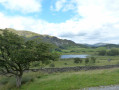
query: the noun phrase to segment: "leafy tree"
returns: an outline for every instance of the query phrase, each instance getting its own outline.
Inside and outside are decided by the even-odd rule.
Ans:
[[[78,58],[74,58],[74,63],[77,63],[75,64],[79,63],[79,59]]]
[[[82,62],[81,58],[74,58],[74,63],[82,63]]]
[[[49,67],[55,67],[55,64],[53,63],[49,65],[51,66]]]
[[[88,64],[89,62],[89,58],[85,58],[85,64]]]
[[[100,52],[99,50],[99,55],[103,55],[102,56],[106,55],[106,50],[101,50]]]
[[[52,52],[53,46],[52,48],[50,44],[42,43],[38,43],[34,41],[27,41],[25,42],[23,38],[11,32],[9,32],[6,30],[4,30],[2,34],[0,36],[0,73],[4,75],[10,76],[12,75],[16,77],[16,83],[17,87],[20,87],[21,86],[21,82],[24,71],[29,69],[30,66],[32,62],[39,61],[40,61],[45,64],[48,64],[50,60],[55,60],[58,56],[58,55],[54,53],[56,52]]]
[[[95,57],[91,57],[91,62],[94,63],[96,62],[96,58]]]
[[[106,53],[108,54],[106,55],[112,56],[119,55],[119,50],[114,48],[112,49]]]

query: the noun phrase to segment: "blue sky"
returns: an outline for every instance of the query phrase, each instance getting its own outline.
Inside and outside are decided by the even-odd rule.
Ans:
[[[64,22],[69,19],[73,17],[73,16],[77,14],[72,10],[64,12],[62,11],[55,11],[51,10],[51,6],[55,7],[54,6],[56,5],[54,5],[56,2],[56,0],[44,0],[42,3],[43,7],[42,5],[42,12],[40,13],[36,13],[38,14],[37,17],[38,18],[48,21],[50,23],[59,23]]]
[[[40,11],[28,13],[25,13],[19,10],[11,9],[5,7],[4,4],[0,4],[0,11],[5,14],[9,16],[18,16],[16,15],[20,16],[29,17],[29,16],[33,18],[38,19],[44,20],[50,23],[59,23],[64,22],[69,19],[73,17],[75,14],[76,16],[76,12],[72,10],[64,11],[56,11],[51,9],[51,7],[55,7],[55,2],[56,4],[57,0],[41,0],[43,1],[39,0],[40,1],[36,0],[38,1],[38,3],[42,4],[42,10]]]
[[[102,42],[107,43],[114,43],[119,44],[119,0],[0,0],[0,28],[13,28],[19,30],[26,30],[34,32],[41,34],[46,34],[59,37],[59,38],[72,40],[78,43],[88,43],[90,44]]]

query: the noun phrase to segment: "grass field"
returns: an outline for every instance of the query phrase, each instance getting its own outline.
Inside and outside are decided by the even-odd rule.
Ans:
[[[72,72],[59,73],[49,74],[42,74],[37,72],[33,73],[34,72],[26,73],[25,73],[24,77],[33,77],[33,80],[31,81],[29,81],[23,84],[20,90],[72,90],[79,89],[87,87],[103,86],[110,85],[114,85],[119,84],[119,68],[115,68],[113,69],[97,70],[88,71]],[[0,90],[17,90],[17,89],[12,87],[12,85],[10,88],[9,84],[12,82],[8,81],[9,82],[4,85],[0,86],[1,87]],[[0,80],[2,80],[1,77]],[[8,80],[10,80],[9,78]],[[14,83],[15,85],[15,82]]]
[[[61,54],[64,54],[62,55],[67,54],[85,54],[94,55],[99,54],[97,53],[101,50],[106,50],[106,47],[102,47],[94,48],[89,48],[91,47],[87,48],[75,47],[68,47],[70,48],[63,49],[61,50]]]
[[[52,63],[44,66],[43,67],[47,68],[51,67],[52,68],[60,67],[58,68],[65,67],[69,67],[82,66],[98,66],[111,65],[119,64],[119,56],[95,56],[96,58],[96,62],[95,63],[91,63],[90,60],[88,64],[85,64],[85,59],[82,59],[82,63],[74,63],[74,59],[60,59],[56,61],[52,62],[50,62]],[[36,62],[37,65],[36,66],[32,66],[32,68],[36,68],[37,70],[37,68],[41,68],[42,65],[38,64],[38,62]],[[111,59],[111,61],[108,61],[108,59]],[[50,65],[53,64],[54,66],[53,67]]]
[[[54,67],[69,67],[82,66],[87,66],[85,65],[90,66],[97,66],[110,65],[119,64],[119,56],[95,56],[96,58],[96,62],[94,63],[89,62],[88,64],[85,64],[85,59],[81,59],[84,61],[81,63],[74,63],[74,59],[62,59],[51,63],[55,64],[54,65]],[[50,65],[46,65],[45,67],[50,67]],[[108,61],[108,59],[111,59],[111,61]],[[39,68],[41,67],[37,67],[35,68]]]
[[[38,89],[43,90],[67,90],[78,89],[88,87],[97,86],[106,85],[119,84],[119,76],[118,78],[119,73],[119,69],[110,69],[108,70],[101,70],[89,71],[73,72],[63,73],[59,73],[48,75],[45,76],[35,80],[34,82],[28,83],[24,85],[23,85],[21,90],[40,90]]]
[[[74,59],[62,59],[51,63],[54,64],[54,67],[68,67],[81,66],[90,65],[88,66],[93,66],[97,65],[95,66],[110,65],[119,64],[119,56],[99,56],[98,54],[100,50],[109,50],[105,47],[91,48],[86,48],[74,47],[70,47],[66,49],[62,49],[61,55],[72,54],[78,54],[78,55],[82,54],[91,55],[91,57],[96,57],[96,63],[93,63],[93,64],[89,62],[88,64],[85,64],[85,59],[81,59],[84,61],[81,63],[77,63],[79,64],[74,63]],[[50,67],[50,65],[46,65],[45,67]],[[112,59],[111,60],[109,63],[108,59]],[[37,67],[35,68],[39,68],[41,67]],[[115,48],[118,49],[119,49],[119,48]]]
[[[73,90],[79,89],[87,87],[103,86],[108,85],[112,85],[119,84],[119,68],[116,68],[114,69],[97,70],[87,71],[72,72],[58,73],[51,74],[36,72],[31,72],[25,73],[22,80],[22,84],[23,84],[20,90]],[[102,48],[100,47],[95,49],[89,48],[88,49],[82,48],[71,48],[66,50],[66,49],[62,51],[62,54],[88,54],[96,58],[96,62],[94,63],[89,62],[88,64],[85,64],[85,59],[82,59],[83,62],[81,63],[74,63],[74,59],[60,59],[56,61],[53,62],[52,61],[50,65],[43,66],[46,68],[52,67],[51,66],[51,64],[55,65],[51,68],[59,67],[59,68],[63,67],[67,67],[84,66],[95,66],[112,65],[119,64],[119,56],[99,56],[98,53],[99,50],[104,49],[104,47]],[[10,77],[0,76],[0,90],[18,90],[20,89],[15,88],[15,83],[16,81],[14,77]],[[41,68],[41,63],[37,63],[36,61],[35,65],[37,66],[33,66],[30,68]],[[108,61],[108,59],[111,59],[111,61]]]

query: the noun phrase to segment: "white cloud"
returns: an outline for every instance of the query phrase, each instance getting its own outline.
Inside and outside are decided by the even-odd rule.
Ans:
[[[51,10],[57,11],[61,11],[59,10],[64,11],[73,10],[77,8],[75,6],[76,4],[77,3],[72,0],[57,0],[56,4],[54,5],[56,6],[51,6]]]
[[[0,22],[0,28],[4,28],[9,27],[14,28],[20,30],[29,30],[42,34],[47,34],[57,36],[61,38],[64,38],[72,40],[78,43],[96,43],[100,42],[115,43],[119,43],[119,39],[118,41],[119,35],[119,0],[57,0],[59,1],[55,3],[59,3],[60,4],[56,4],[56,8],[53,7],[53,10],[58,11],[63,10],[61,11],[75,10],[76,13],[77,11],[77,15],[70,19],[65,22],[59,23],[60,24],[53,23],[49,23],[49,22],[38,19],[37,20],[30,17],[24,17],[20,16],[10,17],[0,13],[0,20],[3,22]],[[72,6],[72,7],[69,6],[73,5]],[[74,6],[75,3],[75,8]],[[82,17],[79,17],[80,16]]]
[[[63,0],[58,0],[56,3],[54,10],[58,11],[66,9],[65,11],[70,10],[75,10],[73,11],[77,12],[77,16],[74,17],[74,19],[71,19],[66,22],[65,23],[64,30],[66,30],[66,32],[70,32],[75,34],[73,39],[69,37],[69,38],[76,41],[76,42],[89,43],[104,42],[108,42],[119,43],[119,40],[114,40],[115,38],[113,37],[119,38],[119,0],[65,0],[65,2],[61,1]],[[67,8],[67,4],[72,5],[76,4],[75,8],[70,8],[72,9]],[[77,33],[87,33],[87,35],[81,36],[79,36],[78,38]],[[59,8],[57,4],[59,4],[60,7]],[[93,33],[98,32],[100,33],[98,33],[95,34]],[[66,2],[71,1],[68,3]],[[82,18],[78,17],[81,16]],[[66,5],[64,4],[67,3]],[[96,34],[97,34],[97,38],[96,35]],[[67,25],[67,29],[66,27]],[[116,41],[118,42],[115,42]]]
[[[65,0],[59,0],[61,1],[57,1],[56,4],[56,11],[59,11],[63,6],[63,4],[67,1]]]
[[[11,10],[15,10],[20,11],[24,13],[28,13],[37,12],[41,11],[41,0],[37,1],[39,0],[1,0],[0,3],[6,8]]]

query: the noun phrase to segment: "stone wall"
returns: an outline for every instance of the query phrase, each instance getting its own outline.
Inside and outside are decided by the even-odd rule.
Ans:
[[[119,65],[108,65],[104,66],[83,66],[71,67],[57,68],[49,68],[35,69],[30,69],[30,71],[35,71],[33,72],[40,71],[49,73],[58,72],[62,72],[75,71],[87,70],[91,70],[102,69],[107,69],[112,68],[119,67]]]

